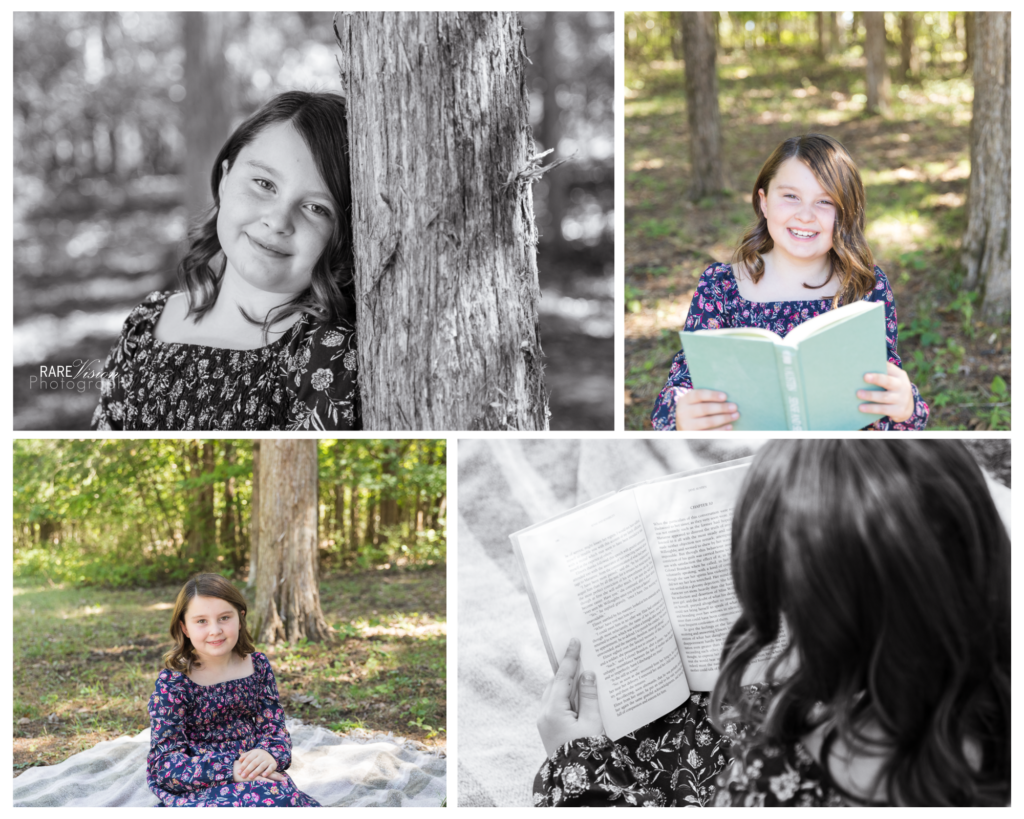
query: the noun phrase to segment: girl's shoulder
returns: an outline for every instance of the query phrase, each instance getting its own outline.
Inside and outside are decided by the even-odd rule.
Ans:
[[[123,332],[127,333],[133,331],[152,330],[166,306],[169,299],[174,295],[176,291],[153,291],[141,303],[132,310],[125,322]]]
[[[872,301],[882,301],[893,302],[893,295],[891,287],[885,274],[881,268],[876,265],[874,268],[875,282],[873,289],[865,296],[865,300]]]
[[[253,650],[250,655],[251,660],[254,673],[259,676],[263,676],[268,673],[273,674],[273,671],[269,659],[261,652]]]
[[[165,668],[158,675],[155,686],[155,696],[167,696],[177,699],[191,699],[190,695],[192,691],[189,678],[181,672]]]

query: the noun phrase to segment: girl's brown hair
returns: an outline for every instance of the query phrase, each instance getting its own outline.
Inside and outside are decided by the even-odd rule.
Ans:
[[[233,650],[239,657],[243,658],[254,651],[255,647],[246,625],[247,604],[241,593],[222,576],[211,573],[202,573],[194,576],[186,582],[177,596],[169,632],[175,641],[175,645],[164,657],[164,668],[186,674],[190,672],[196,660],[196,654],[192,643],[181,628],[189,604],[194,597],[199,596],[222,599],[230,603],[238,612],[240,623],[238,639]]]
[[[808,166],[835,204],[836,218],[829,255],[831,268],[828,279],[820,286],[803,285],[809,289],[820,289],[838,274],[840,287],[833,300],[832,307],[861,300],[871,292],[875,285],[874,261],[864,235],[865,215],[865,196],[863,184],[856,166],[846,149],[834,138],[820,134],[807,134],[785,140],[775,149],[762,168],[753,188],[752,203],[757,221],[747,230],[734,255],[734,262],[741,263],[755,285],[764,274],[763,255],[774,247],[760,203],[759,191],[768,189],[780,166],[789,159],[798,158]]]

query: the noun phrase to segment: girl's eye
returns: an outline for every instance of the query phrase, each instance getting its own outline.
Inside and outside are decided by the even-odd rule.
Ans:
[[[316,204],[310,204],[309,207],[311,211],[315,214],[320,216],[330,217],[330,212],[321,206]]]
[[[272,190],[274,185],[267,180],[260,178],[254,178],[254,182],[258,185],[257,186],[265,190]]]

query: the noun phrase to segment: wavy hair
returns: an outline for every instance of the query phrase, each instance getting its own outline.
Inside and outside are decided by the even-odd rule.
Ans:
[[[188,301],[188,315],[200,320],[216,303],[226,263],[217,234],[217,221],[220,205],[219,189],[225,160],[229,171],[242,148],[253,141],[265,127],[276,123],[289,122],[302,137],[335,204],[336,219],[328,245],[314,266],[310,286],[291,300],[269,312],[262,324],[265,336],[272,324],[298,312],[310,313],[320,321],[333,323],[340,319],[352,320],[353,252],[351,217],[351,189],[346,106],[343,97],[328,93],[290,91],[273,98],[237,127],[215,159],[211,176],[211,186],[214,204],[192,224],[188,234],[189,248],[178,267],[179,281]],[[243,316],[253,323],[260,324],[242,310]]]
[[[814,729],[823,728],[822,767],[831,781],[827,760],[837,740],[853,751],[884,758],[878,781],[890,805],[1006,805],[1010,797],[1010,541],[978,466],[963,444],[950,440],[843,440],[773,441],[758,453],[746,478],[732,524],[732,576],[742,610],[723,647],[720,677],[712,695],[712,715],[727,701],[741,720],[759,728],[748,741],[793,743]],[[769,665],[767,674],[774,691],[765,714],[744,694],[743,673],[760,651],[776,641],[783,618],[790,640],[783,654]]]
[[[196,596],[211,597],[225,600],[235,608],[239,615],[240,623],[238,640],[233,650],[235,654],[242,658],[254,651],[255,646],[246,624],[247,603],[241,593],[227,580],[219,575],[211,573],[200,573],[189,579],[178,593],[170,627],[170,633],[175,642],[174,646],[164,657],[164,668],[186,674],[191,671],[196,660],[194,645],[181,628],[190,602]]]
[[[764,274],[763,254],[775,247],[760,202],[759,191],[767,191],[781,164],[796,157],[808,166],[836,206],[836,218],[829,255],[831,266],[829,277],[819,286],[803,285],[808,289],[821,289],[838,274],[840,287],[832,302],[833,307],[863,299],[873,290],[875,283],[873,256],[864,236],[865,218],[865,192],[857,167],[843,145],[828,135],[808,134],[790,138],[779,144],[762,167],[753,188],[752,203],[756,221],[746,232],[734,254],[734,263],[742,263],[755,285]]]

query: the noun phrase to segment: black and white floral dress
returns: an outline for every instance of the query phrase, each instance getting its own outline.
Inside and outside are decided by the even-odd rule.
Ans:
[[[726,721],[726,734],[719,733],[710,722],[708,693],[695,692],[681,707],[613,743],[606,737],[581,738],[561,746],[542,766],[534,781],[534,801],[536,806],[740,806],[829,806],[846,804],[842,796],[828,784],[823,771],[800,743],[786,746],[772,744],[748,747],[744,725]],[[765,689],[752,685],[748,695],[765,703]]]
[[[91,425],[98,430],[351,430],[360,428],[355,331],[349,324],[326,325],[305,314],[275,342],[254,350],[233,350],[200,345],[161,342],[152,333],[172,292],[155,292],[131,312],[106,362],[100,400]]]

